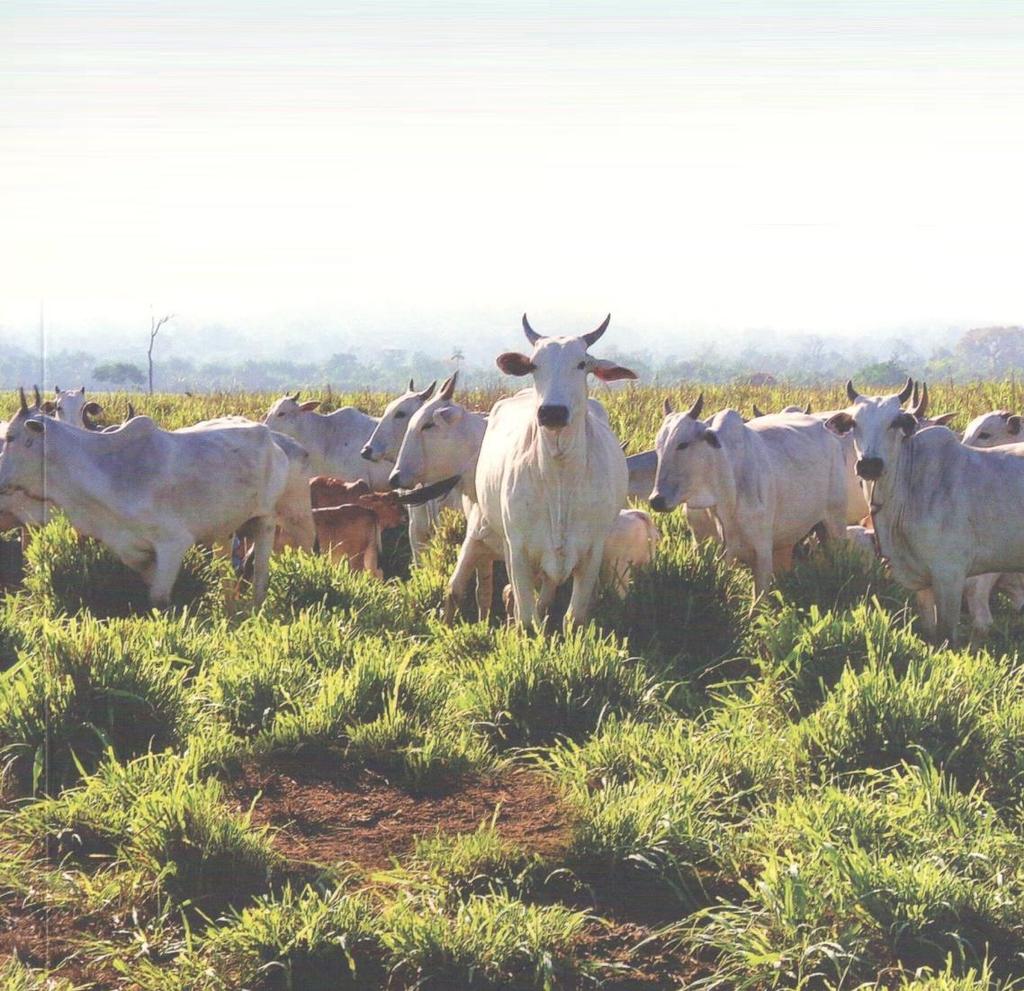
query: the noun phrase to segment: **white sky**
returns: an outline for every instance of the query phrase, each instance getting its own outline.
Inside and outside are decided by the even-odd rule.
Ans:
[[[607,312],[640,335],[683,340],[688,330],[711,327],[842,332],[905,326],[1024,322],[1024,2],[861,0],[534,3],[530,2],[201,0],[63,3],[3,0],[0,23],[0,326],[34,326],[41,297],[59,324],[84,319],[148,321],[150,303],[202,321],[228,318],[262,327],[316,313],[368,327],[445,325],[450,339],[506,325],[513,334],[522,309],[545,331],[590,328]]]

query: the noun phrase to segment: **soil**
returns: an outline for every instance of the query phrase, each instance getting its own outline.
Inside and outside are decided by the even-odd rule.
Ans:
[[[75,987],[85,986],[98,991],[114,987],[117,980],[116,972],[90,960],[79,944],[85,939],[110,936],[103,921],[94,917],[83,917],[67,910],[56,910],[38,906],[25,908],[8,898],[0,901],[0,962],[13,957],[28,966],[45,970],[68,981]]]
[[[474,832],[482,823],[493,821],[500,836],[539,855],[555,857],[568,846],[569,822],[550,784],[540,774],[517,770],[499,776],[462,779],[451,789],[412,793],[367,770],[352,770],[336,761],[280,756],[266,762],[246,764],[231,785],[239,808],[251,807],[254,824],[273,826],[272,843],[282,855],[297,865],[329,865],[349,861],[367,870],[379,869],[410,852],[417,837],[429,837],[440,831],[451,833]]]

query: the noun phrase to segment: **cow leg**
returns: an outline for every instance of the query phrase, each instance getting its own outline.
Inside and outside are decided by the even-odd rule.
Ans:
[[[757,548],[754,553],[753,574],[755,599],[760,598],[767,590],[773,574],[773,549],[769,546]]]
[[[151,604],[157,608],[167,608],[171,603],[171,597],[174,585],[180,570],[183,558],[193,542],[191,536],[186,535],[173,539],[169,539],[154,546],[154,557],[142,574],[149,586],[149,596]]]
[[[430,513],[430,504],[422,506],[415,506],[409,507],[408,535],[411,551],[412,564],[417,566],[432,534],[434,525]]]
[[[1000,573],[990,573],[969,578],[965,584],[965,597],[972,624],[972,630],[981,635],[986,634],[993,624],[993,619],[990,605],[992,592],[1000,577]]]
[[[253,544],[253,601],[255,606],[261,605],[266,595],[269,581],[269,562],[273,547],[276,529],[276,522],[273,516],[254,518],[252,528]]]
[[[950,646],[956,646],[957,629],[962,605],[964,579],[960,576],[944,576],[933,583],[933,592],[935,597],[937,626],[936,631],[936,641],[947,641]]]
[[[693,510],[686,508],[687,521],[696,542],[700,543],[707,539],[720,540],[719,533],[716,521],[711,511],[705,509]]]
[[[446,625],[451,625],[468,589],[470,580],[477,570],[481,559],[486,553],[485,545],[468,533],[459,552],[455,570],[449,582],[444,604],[443,620]]]
[[[535,627],[537,623],[536,597],[529,560],[522,549],[509,547],[506,561],[514,595],[516,622],[523,627]]]
[[[489,619],[493,595],[493,576],[494,562],[490,555],[486,555],[483,559],[478,562],[475,569],[476,581],[476,599],[478,610],[478,618],[482,621]]]
[[[363,553],[363,569],[374,575],[379,579],[383,579],[383,572],[379,565],[379,544],[380,534],[379,527],[374,527],[374,532],[371,539],[368,542]]]
[[[564,627],[567,630],[574,626],[582,626],[586,623],[593,600],[602,562],[602,547],[592,549],[578,564],[573,573],[573,584],[570,604],[565,616]]]
[[[915,600],[921,625],[923,638],[927,640],[934,640],[936,633],[935,597],[932,588],[928,587],[915,592]]]

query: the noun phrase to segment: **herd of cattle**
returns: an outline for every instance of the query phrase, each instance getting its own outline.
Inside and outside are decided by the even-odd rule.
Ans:
[[[510,580],[505,599],[516,623],[541,623],[560,585],[573,581],[566,622],[585,623],[601,577],[623,594],[632,570],[652,559],[659,536],[647,512],[627,508],[628,496],[645,498],[656,513],[684,507],[695,537],[721,542],[726,559],[750,566],[759,596],[804,540],[846,540],[886,559],[896,580],[916,594],[926,633],[953,642],[964,598],[977,631],[991,626],[990,598],[997,585],[1024,606],[1024,482],[1021,417],[1000,410],[977,417],[959,438],[946,426],[951,415],[928,417],[928,391],[909,381],[899,394],[865,397],[847,382],[848,407],[817,413],[795,407],[746,419],[730,408],[704,419],[702,397],[683,413],[666,404],[653,449],[627,458],[600,403],[588,397],[588,376],[607,382],[637,377],[628,369],[589,354],[610,321],[580,337],[544,337],[523,316],[530,354],[507,352],[496,359],[500,370],[533,383],[483,413],[455,401],[455,379],[396,397],[378,420],[350,407],[324,415],[297,394],[276,400],[261,423],[229,416],[168,432],[134,411],[118,427],[97,428],[101,408],[78,389],[31,403],[20,389],[20,407],[4,425],[0,466],[0,525],[39,526],[57,506],[81,535],[97,538],[146,582],[154,606],[167,605],[185,553],[196,543],[222,549],[245,540],[257,604],[266,593],[270,555],[282,547],[316,548],[379,575],[380,531],[408,517],[413,561],[418,560],[444,505],[465,513],[467,528],[444,607],[449,621],[474,584],[480,614],[486,617],[492,599],[494,563],[504,561]]]

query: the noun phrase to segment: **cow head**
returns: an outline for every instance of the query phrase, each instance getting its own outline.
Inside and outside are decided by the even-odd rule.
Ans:
[[[395,493],[372,493],[359,499],[358,505],[373,511],[377,517],[380,528],[384,530],[401,526],[405,521],[404,511],[398,497]]]
[[[319,399],[299,403],[299,391],[291,396],[285,396],[277,400],[270,408],[264,418],[264,423],[276,430],[287,432],[284,428],[294,423],[301,417],[316,410],[320,404]]]
[[[452,399],[455,383],[455,376],[445,382],[437,396],[422,406],[411,418],[388,483],[394,488],[410,488],[419,484],[430,484],[440,479],[460,474],[465,466],[467,447],[473,443],[462,429],[466,409]]]
[[[410,379],[408,391],[389,403],[365,446],[361,450],[361,457],[375,463],[382,460],[395,461],[411,418],[434,394],[436,382],[431,382],[429,386],[418,392],[414,390],[414,381]],[[442,391],[450,382],[453,389],[456,374],[442,386]]]
[[[587,408],[587,375],[592,373],[604,381],[636,378],[635,373],[612,362],[593,358],[587,350],[603,335],[610,321],[610,314],[596,330],[578,337],[544,337],[533,330],[524,314],[523,329],[533,349],[530,356],[513,352],[505,352],[497,358],[498,367],[507,374],[517,376],[532,375],[537,399],[537,421],[541,427],[554,430],[564,428]]]
[[[97,403],[93,402],[87,403],[85,397],[85,390],[84,385],[76,389],[62,390],[56,385],[54,390],[55,394],[52,411],[56,418],[60,421],[81,427],[87,425],[86,410],[94,416],[102,413],[102,407]]]
[[[8,494],[15,490],[21,490],[36,499],[46,498],[43,490],[44,468],[43,464],[44,444],[44,430],[56,428],[53,421],[37,412],[34,416],[22,417],[16,416],[7,424],[3,447],[3,453],[0,457],[0,494]]]
[[[856,471],[861,478],[874,482],[882,477],[888,464],[894,461],[898,453],[900,443],[917,431],[919,424],[913,413],[903,409],[902,404],[912,396],[913,382],[909,379],[901,392],[885,396],[865,397],[857,392],[851,381],[847,381],[847,394],[851,404],[848,408],[836,413],[826,421],[826,427],[837,434],[852,433],[854,447],[857,454]]]
[[[669,511],[684,502],[692,509],[711,508],[716,501],[709,484],[714,472],[714,459],[720,456],[721,442],[716,430],[712,429],[710,422],[699,419],[704,405],[702,393],[685,413],[676,413],[667,399],[664,405],[664,418],[656,439],[658,461],[654,488],[649,498],[651,508],[659,512]]]
[[[978,416],[968,424],[963,436],[964,445],[979,448],[987,448],[1023,442],[1024,438],[1021,434],[1022,417],[1005,410],[1000,410]]]

